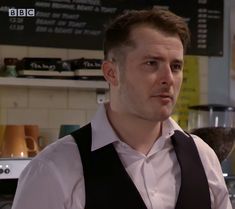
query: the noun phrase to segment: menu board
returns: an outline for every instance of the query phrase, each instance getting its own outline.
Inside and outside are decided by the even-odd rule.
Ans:
[[[167,9],[185,18],[189,26],[191,33],[191,44],[188,50],[189,55],[223,56],[223,0],[189,0],[165,0],[100,0],[19,0],[12,1],[6,0],[0,0],[0,23],[1,27],[0,34],[0,44],[22,45],[65,48],[84,49],[98,50],[102,49],[102,42],[104,27],[110,20],[120,13],[126,10],[148,8],[159,6]],[[24,16],[20,13],[15,16],[10,16],[9,9],[15,9],[17,13],[18,9],[28,10],[32,9],[35,11],[34,15]]]

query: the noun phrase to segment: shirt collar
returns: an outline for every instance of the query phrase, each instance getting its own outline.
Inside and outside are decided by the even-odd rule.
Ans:
[[[166,137],[167,138],[171,137],[174,133],[175,129],[176,130],[180,131],[187,135],[181,127],[170,117],[168,119],[163,122],[162,129],[162,137]]]
[[[91,121],[92,131],[92,145],[91,150],[93,151],[112,143],[116,141],[120,141],[119,137],[117,135],[113,129],[107,117],[105,106],[105,104],[101,104],[98,108],[98,109],[96,113]],[[170,139],[170,138],[174,133],[175,130],[178,130],[184,133],[185,133],[179,125],[170,117],[163,122],[162,129],[162,134],[160,138],[166,139]]]
[[[107,117],[105,106],[105,104],[101,104],[98,108],[98,109],[95,115],[91,121],[92,131],[92,145],[91,150],[93,151],[109,144],[120,140],[113,129]]]

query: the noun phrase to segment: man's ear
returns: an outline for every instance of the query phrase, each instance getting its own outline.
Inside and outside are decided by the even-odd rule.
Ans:
[[[118,65],[117,67],[116,63],[112,62],[113,61],[104,60],[102,64],[102,68],[103,74],[106,80],[110,85],[117,86],[118,84],[118,79],[119,81],[118,74]]]

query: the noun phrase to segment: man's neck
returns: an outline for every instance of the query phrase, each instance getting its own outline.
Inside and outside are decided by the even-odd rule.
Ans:
[[[108,118],[113,128],[116,132],[120,139],[122,141],[126,143],[130,146],[137,151],[142,153],[145,155],[147,155],[154,143],[161,134],[161,122],[153,122],[142,119],[129,114],[122,113],[113,111],[110,107],[109,105],[107,108],[107,112]]]

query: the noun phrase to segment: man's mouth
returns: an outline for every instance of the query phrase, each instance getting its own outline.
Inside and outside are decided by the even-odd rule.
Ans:
[[[160,99],[163,103],[168,103],[173,101],[174,99],[172,94],[166,93],[159,93],[161,94],[156,94],[151,97],[156,98]]]

